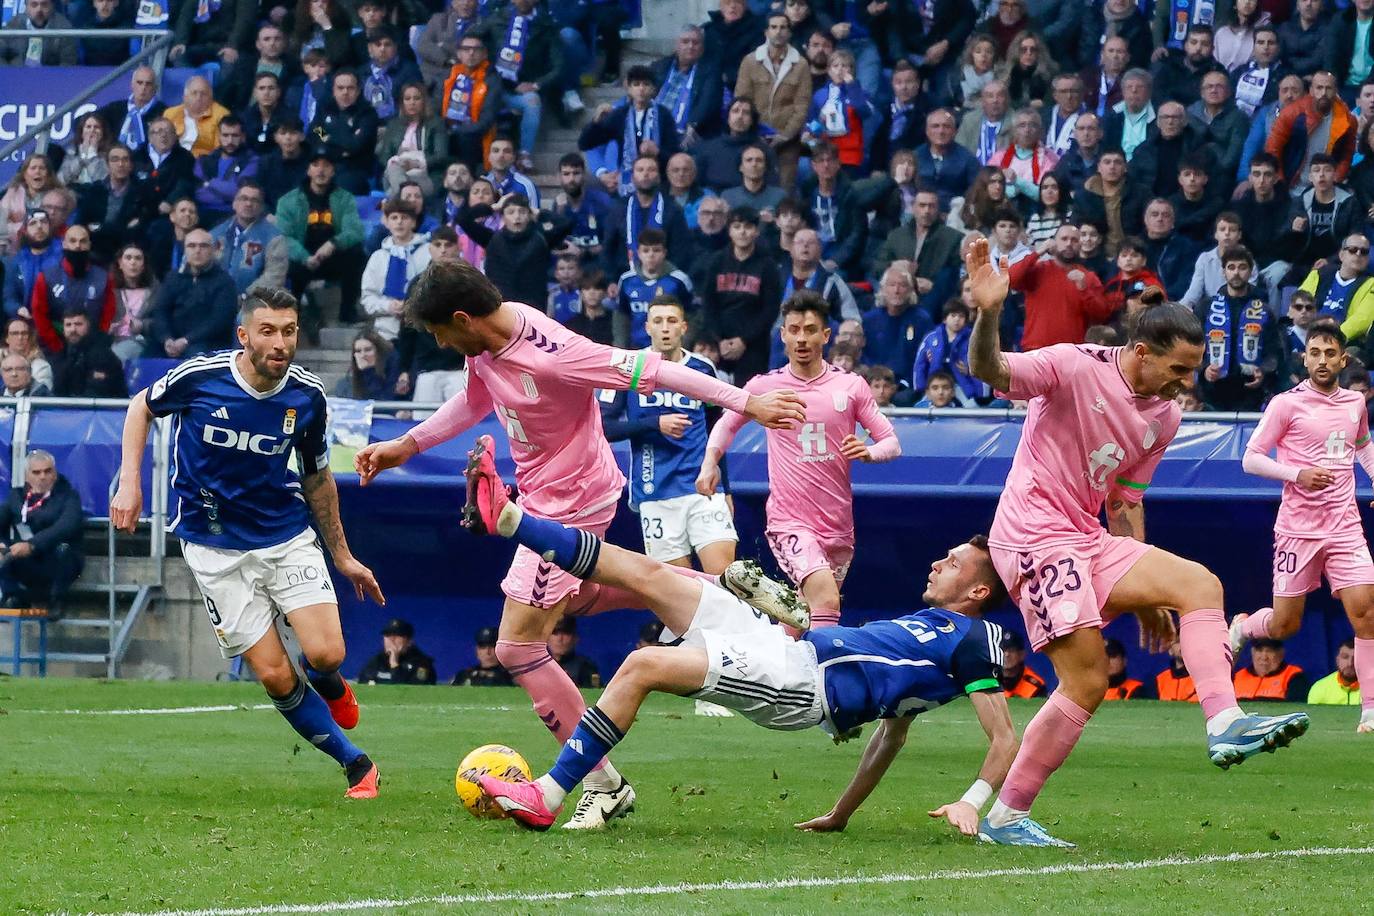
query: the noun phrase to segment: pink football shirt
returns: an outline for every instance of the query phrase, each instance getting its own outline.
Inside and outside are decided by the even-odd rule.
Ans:
[[[1082,542],[1099,537],[1102,527],[1099,518],[1108,490],[1113,487],[1128,501],[1139,503],[1165,450],[1178,430],[1181,412],[1173,400],[1136,396],[1117,365],[1122,349],[1061,343],[1029,353],[1004,353],[1010,367],[1010,397],[1031,400],[1011,470],[998,505],[989,540],[993,546],[1014,551]]]
[[[648,394],[656,387],[658,355],[649,351],[625,351],[597,344],[578,335],[541,312],[519,303],[507,303],[518,309],[517,329],[504,349],[469,359],[469,386],[409,433],[422,451],[471,427],[494,409],[508,435],[523,506],[540,516],[567,522],[594,513],[617,501],[625,479],[605,438],[594,393],[597,388],[634,389]]]
[[[788,366],[751,379],[744,387],[752,395],[789,388],[805,401],[806,422],[798,428],[767,430],[769,489],[766,511],[768,530],[803,527],[824,539],[853,540],[854,532],[849,461],[840,454],[841,442],[861,425],[875,442],[869,448],[876,460],[887,461],[901,453],[891,422],[880,413],[867,383],[859,376],[831,365],[813,380],[801,379]],[[747,418],[735,413],[726,413],[713,429],[708,445],[724,452]]]
[[[1369,441],[1368,419],[1362,394],[1340,387],[1329,395],[1319,392],[1306,380],[1293,389],[1272,398],[1246,449],[1266,455],[1276,447],[1278,463],[1298,468],[1321,467],[1333,473],[1335,483],[1320,491],[1306,491],[1293,482],[1286,482],[1274,531],[1279,534],[1299,538],[1328,538],[1353,531],[1360,537],[1361,523],[1356,505],[1354,465],[1357,450]]]

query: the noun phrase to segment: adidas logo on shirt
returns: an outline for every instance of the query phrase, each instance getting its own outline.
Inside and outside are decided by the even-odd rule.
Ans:
[[[227,408],[222,406],[213,412],[212,415],[215,419],[228,420],[229,416]]]

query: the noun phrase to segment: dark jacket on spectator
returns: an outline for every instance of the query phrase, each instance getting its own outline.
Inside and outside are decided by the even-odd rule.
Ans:
[[[1287,219],[1289,230],[1285,245],[1287,259],[1296,265],[1309,266],[1318,259],[1333,257],[1346,236],[1358,230],[1364,224],[1364,214],[1359,211],[1355,196],[1341,187],[1336,187],[1331,235],[1314,235],[1311,212],[1316,193],[1311,187],[1299,197],[1292,200]],[[1300,216],[1308,220],[1302,232],[1292,231],[1292,222]]]
[[[407,322],[403,324],[396,342],[396,350],[399,372],[409,376],[410,386],[413,392],[416,377],[423,373],[437,371],[452,371],[462,369],[465,363],[463,355],[454,350],[440,347],[432,334],[416,329]]]
[[[727,132],[706,140],[694,147],[691,151],[697,167],[699,184],[719,193],[740,183],[739,163],[745,146],[761,146],[765,151],[768,164],[765,181],[771,185],[777,182],[776,158],[771,146],[764,141],[755,130],[743,135],[734,135]]]
[[[342,110],[330,94],[322,100],[315,119],[307,132],[307,141],[317,148],[323,149],[336,166],[336,184],[354,194],[366,194],[376,165],[374,152],[379,125],[375,110],[361,98],[346,110]]]
[[[129,107],[128,99],[124,98],[107,104],[98,110],[108,125],[112,137],[118,137],[128,113]],[[144,144],[134,151],[136,164],[140,156],[147,148],[147,131],[149,123],[162,115],[167,107],[159,100],[154,100],[151,107],[142,117],[144,132]],[[124,41],[127,48],[127,38]]]
[[[710,11],[704,28],[705,36],[704,59],[710,59],[718,62],[723,85],[734,88],[741,60],[757,48],[763,40],[766,23],[763,17],[746,8],[743,17],[731,23],[725,22],[718,10]]]
[[[203,224],[211,225],[231,212],[234,197],[244,180],[256,178],[259,172],[259,162],[250,145],[246,143],[234,157],[227,157],[221,148],[197,159],[195,174],[200,185],[195,194]]]
[[[686,115],[686,127],[694,127],[699,137],[710,137],[720,131],[723,91],[719,60],[712,57],[704,56],[698,61],[692,81]],[[676,54],[671,54],[654,64],[660,90],[665,85],[668,74],[677,69]]]
[[[205,22],[195,22],[199,6],[196,0],[184,0],[174,22],[174,43],[186,45],[186,65],[196,66],[218,60],[218,51],[228,46],[236,49],[252,47],[252,33],[257,20],[258,4],[253,0],[224,0],[218,9],[213,8]]]
[[[542,13],[532,19],[530,32],[515,82],[502,78],[508,91],[519,82],[534,82],[542,94],[557,88],[562,74],[564,59],[562,44],[557,26],[549,15]],[[482,38],[487,46],[492,69],[496,71],[500,52],[511,22],[516,14],[514,6],[508,5],[489,13],[472,34]]]
[[[602,118],[588,121],[581,130],[577,146],[582,150],[591,150],[610,142],[622,143],[625,137],[628,119],[633,117],[633,107],[627,100],[623,100]],[[652,108],[646,110],[645,116],[647,120],[649,111],[656,111],[659,135],[657,143],[659,151],[657,156],[661,173],[665,169],[668,158],[680,150],[681,140],[671,114],[666,107],[651,100]]]
[[[1175,215],[1175,231],[1189,238],[1200,246],[1213,237],[1214,222],[1226,202],[1220,197],[1207,191],[1197,202],[1189,201],[1180,190],[1169,196]]]
[[[864,313],[862,320],[866,341],[862,357],[864,363],[871,366],[878,365],[889,367],[904,384],[910,384],[917,352],[934,326],[926,310],[913,303],[898,315],[891,315],[884,307],[876,306]]]
[[[150,356],[165,357],[163,346],[167,341],[185,337],[189,342],[183,358],[232,346],[236,319],[238,291],[233,280],[218,263],[212,262],[197,275],[186,269],[168,274],[158,289],[151,307]]]
[[[1282,58],[1291,71],[1303,77],[1309,76],[1324,65],[1326,52],[1323,44],[1328,37],[1329,20],[1325,16],[1319,17],[1310,29],[1303,30],[1300,16],[1295,13],[1277,29],[1282,51]],[[1351,42],[1353,46],[1353,26]]]
[[[85,38],[80,40],[79,57],[84,66],[102,66],[115,67],[129,59],[130,38]],[[133,8],[128,5],[122,4],[116,6],[109,19],[100,20],[94,6],[83,6],[73,11],[73,27],[81,29],[102,30],[128,29],[133,27]],[[116,124],[113,128],[116,132],[120,125]]]
[[[1197,124],[1186,123],[1180,135],[1170,139],[1162,137],[1157,122],[1149,128],[1147,138],[1135,150],[1128,168],[1128,181],[1136,182],[1154,196],[1168,196],[1178,189],[1178,164],[1183,158],[1201,152],[1210,153],[1204,136]]]
[[[279,105],[265,119],[257,104],[249,104],[238,113],[243,123],[246,147],[260,157],[277,149],[274,135],[281,122],[290,112],[283,106]],[[260,173],[257,177],[260,183],[263,177]]]
[[[1061,158],[1054,168],[1053,173],[1063,185],[1069,188],[1075,197],[1079,194],[1087,180],[1096,174],[1097,160],[1105,147],[1100,143],[1096,154],[1089,160],[1076,144]]]
[[[902,5],[899,12],[905,14],[902,35],[910,50],[923,54],[932,45],[942,41],[949,41],[949,50],[943,59],[947,62],[957,61],[957,57],[973,30],[977,15],[971,0],[933,0],[933,12],[929,29],[925,28],[924,23],[914,4],[908,3]]]
[[[1196,243],[1177,233],[1171,233],[1167,238],[1159,240],[1146,239],[1147,268],[1152,271],[1160,278],[1171,301],[1179,301],[1190,285],[1197,257],[1200,251]]]
[[[118,398],[127,397],[128,393],[122,364],[111,348],[110,337],[93,327],[84,338],[74,344],[66,344],[63,350],[53,358],[54,392],[57,397],[103,397]]]
[[[239,58],[221,78],[216,88],[215,98],[230,111],[238,111],[251,103],[253,89],[259,69],[260,57],[256,52],[240,53]],[[282,92],[281,106],[285,111],[284,102],[287,89],[302,76],[298,58],[286,52],[282,58],[282,68],[278,76]]]
[[[145,184],[149,209],[145,219],[150,219],[156,215],[158,205],[164,202],[170,203],[180,198],[193,196],[196,185],[194,174],[195,158],[184,148],[177,144],[170,151],[159,167],[154,167],[148,148],[136,159],[135,176]]]
[[[1247,309],[1258,301],[1261,309],[1267,309],[1263,296],[1252,289],[1245,297],[1232,298],[1223,287],[1229,320],[1229,341],[1232,348],[1227,374],[1214,382],[1208,381],[1203,373],[1199,373],[1198,392],[1204,402],[1212,409],[1226,411],[1248,411],[1259,410],[1265,399],[1276,390],[1276,374],[1285,361],[1278,319],[1270,316],[1261,332],[1258,365],[1265,381],[1252,389],[1244,385],[1250,378],[1241,373],[1238,354]],[[1203,325],[1204,335],[1209,329],[1208,320],[1213,299],[1209,297],[1206,301],[1198,304],[1194,310]]]
[[[1357,11],[1353,4],[1334,14],[1328,26],[1324,43],[1325,59],[1325,69],[1330,70],[1335,77],[1338,89],[1345,89],[1352,65],[1357,29]],[[1374,54],[1374,25],[1366,31],[1367,41],[1366,54]]]
[[[628,246],[631,240],[627,238],[627,199],[617,198],[612,201],[604,226],[602,260],[607,277],[619,277],[629,266]],[[689,265],[693,263],[691,235],[681,208],[664,189],[664,202],[663,229],[667,236],[667,259],[675,264]],[[647,225],[643,220],[638,225]],[[542,298],[531,301],[542,302]]]
[[[933,280],[940,271],[948,267],[958,268],[962,234],[941,223],[932,226],[920,249],[919,257],[914,257],[916,252],[916,225],[912,222],[893,229],[886,238],[872,266],[874,276],[879,277],[894,260],[915,260],[915,273],[918,277]]]
[[[434,685],[436,681],[434,659],[426,654],[417,646],[412,644],[399,654],[397,668],[391,668],[389,658],[384,650],[371,658],[365,665],[357,679],[360,683],[377,684]]]
[[[309,161],[307,153],[303,150],[294,159],[286,160],[278,149],[263,155],[259,162],[259,174],[266,199],[266,205],[270,210],[275,210],[279,201],[290,192],[301,187],[306,179]]]
[[[834,245],[825,258],[835,261],[840,275],[844,278],[853,274],[856,278],[862,274],[862,266],[859,262],[865,249],[867,240],[867,220],[862,213],[855,210],[854,185],[842,171],[837,177],[834,195]],[[818,184],[817,177],[813,174],[799,182],[798,196],[808,216],[808,220],[813,227],[817,225],[815,212]]]
[[[41,63],[43,67],[66,66],[78,65],[78,41],[73,38],[43,38],[41,42]],[[0,38],[0,65],[19,66],[24,65],[29,38]],[[0,31],[0,37],[6,30],[24,30],[29,28],[28,18],[21,5],[20,12],[13,16]],[[72,23],[61,11],[54,9],[45,28],[57,30],[73,28]]]
[[[1200,85],[1202,77],[1210,72],[1225,72],[1224,67],[1211,57],[1196,71],[1189,64],[1182,50],[1171,48],[1165,58],[1155,63],[1152,69],[1154,80],[1152,92],[1152,100],[1156,108],[1169,101],[1179,102],[1186,107],[1200,100]]]
[[[142,236],[148,212],[155,206],[148,198],[145,184],[132,176],[128,187],[112,215],[109,209],[111,188],[109,180],[77,185],[73,189],[78,198],[77,219],[91,230],[93,251],[107,261],[126,243]]]
[[[726,372],[733,372],[736,385],[742,385],[751,378],[767,370],[769,355],[769,336],[781,303],[781,282],[774,260],[757,244],[751,255],[743,261],[736,259],[732,246],[728,245],[711,260],[704,272],[703,283],[697,290],[701,307],[701,335],[716,341],[738,337],[744,341],[746,349],[739,361],[721,360],[719,364]]]
[[[928,108],[922,96],[918,95],[912,102],[901,128],[894,136],[895,102],[890,102],[882,108],[880,122],[869,142],[869,156],[873,168],[886,171],[889,167],[892,154],[899,150],[913,151],[925,142],[924,129]]]
[[[981,166],[973,153],[956,143],[951,143],[946,150],[942,160],[937,161],[929,145],[923,144],[915,150],[918,177],[921,185],[934,189],[939,196],[941,212],[948,212],[952,198],[964,195],[972,184]]]
[[[1249,189],[1237,200],[1231,202],[1230,207],[1241,217],[1243,242],[1255,257],[1260,267],[1264,267],[1277,260],[1287,260],[1287,253],[1284,249],[1284,237],[1290,231],[1292,221],[1289,215],[1291,199],[1281,185],[1275,189],[1274,197],[1269,201],[1262,203],[1256,200],[1253,190]]]
[[[67,478],[59,473],[49,496],[40,504],[31,508],[27,514],[27,522],[33,533],[29,541],[36,555],[49,553],[63,543],[79,547],[82,536],[83,516],[80,496]],[[22,520],[27,487],[17,487],[10,490],[7,498],[0,506],[0,542],[11,544],[18,540],[13,535],[13,527]]]
[[[1085,184],[1082,190],[1075,193],[1072,209],[1073,219],[1078,222],[1089,221],[1103,227],[1108,227],[1108,216],[1100,176],[1093,175]],[[1148,191],[1127,179],[1123,184],[1120,214],[1122,235],[1139,234],[1143,229],[1143,215],[1150,198]]]
[[[1197,128],[1212,152],[1212,163],[1217,169],[1211,172],[1210,190],[1218,195],[1227,196],[1234,185],[1232,177],[1236,174],[1249,128],[1250,119],[1232,101],[1228,101],[1210,123],[1206,123],[1204,104],[1200,101],[1187,107],[1187,114],[1192,125]]]
[[[521,302],[541,309],[547,298],[547,276],[551,250],[559,246],[572,225],[568,220],[545,211],[533,216],[529,225],[517,234],[504,228],[493,230],[484,224],[493,211],[490,206],[483,204],[467,208],[457,219],[461,230],[486,249],[484,271],[506,300]]]
[[[1131,16],[1119,23],[1116,34],[1127,42],[1129,61],[1128,68],[1148,68],[1155,45],[1149,20],[1137,10]],[[1094,3],[1089,5],[1083,19],[1083,28],[1079,35],[1078,60],[1085,62],[1098,60],[1103,39],[1107,27],[1104,12],[1104,4]]]

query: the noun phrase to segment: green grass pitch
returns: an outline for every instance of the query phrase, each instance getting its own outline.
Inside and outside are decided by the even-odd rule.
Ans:
[[[527,833],[510,822],[478,822],[459,807],[452,785],[457,759],[478,744],[503,741],[522,751],[538,773],[550,764],[556,748],[517,689],[360,688],[364,716],[354,738],[380,763],[383,795],[373,802],[344,802],[342,772],[289,731],[256,685],[5,680],[0,689],[0,913],[220,911],[262,912],[761,913],[1168,913],[1369,912],[1374,891],[1374,806],[1371,802],[1373,737],[1355,735],[1356,710],[1315,708],[1311,732],[1289,749],[1223,773],[1206,762],[1197,706],[1148,702],[1107,704],[1040,801],[1036,814],[1077,851],[985,848],[926,818],[927,809],[958,798],[975,774],[986,745],[968,704],[958,702],[920,717],[889,777],[841,835],[801,835],[790,825],[826,810],[852,773],[863,742],[835,748],[821,732],[771,733],[741,720],[699,719],[687,700],[655,698],[614,758],[639,792],[638,812],[603,834]],[[100,715],[94,711],[232,704],[241,710],[163,715]],[[617,896],[534,899],[533,894],[630,889]],[[681,883],[716,886],[651,894],[633,889]],[[1018,732],[1037,704],[1014,702]],[[1150,863],[1144,867],[1091,870],[1095,863]],[[1205,861],[1229,853],[1264,853],[1269,857]],[[817,887],[776,886],[792,878],[816,879]],[[474,898],[487,893],[517,896],[485,905]],[[1349,852],[1310,854],[1316,848],[1351,847]],[[727,882],[760,882],[763,887],[720,887]],[[1067,866],[1056,874],[1028,873],[1049,866]]]

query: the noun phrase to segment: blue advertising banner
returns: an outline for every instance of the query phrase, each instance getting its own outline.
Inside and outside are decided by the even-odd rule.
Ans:
[[[108,72],[110,67],[7,67],[4,78],[5,90],[0,99],[0,146],[21,136]],[[60,119],[54,124],[50,137],[53,144],[65,145],[69,140],[76,121],[84,114],[110,102],[125,98],[128,93],[128,82],[117,80],[72,114]],[[0,185],[8,182],[24,159],[32,152],[32,144],[28,144],[4,160],[0,160]]]

